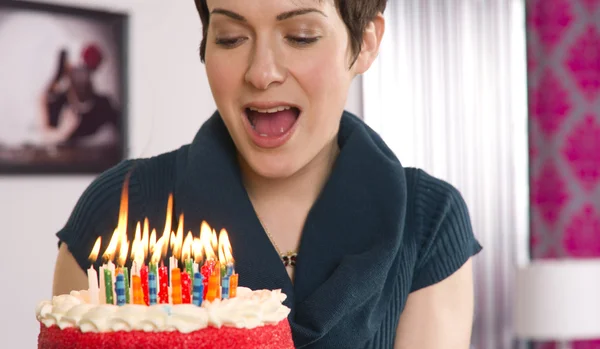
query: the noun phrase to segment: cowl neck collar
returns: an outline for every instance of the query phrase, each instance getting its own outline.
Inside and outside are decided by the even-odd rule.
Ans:
[[[175,191],[176,207],[206,221],[217,229],[224,228],[228,231],[234,254],[240,285],[254,289],[281,289],[287,296],[285,304],[292,309],[289,318],[297,348],[318,347],[329,341],[324,338],[335,338],[335,347],[354,347],[371,338],[383,320],[398,273],[398,260],[406,209],[406,182],[402,166],[390,150],[376,134],[354,115],[344,112],[341,120],[338,138],[340,151],[333,170],[320,195],[309,212],[302,233],[293,284],[269,239],[259,221],[243,184],[234,144],[218,112],[201,127],[184,158],[178,162],[183,165]]]

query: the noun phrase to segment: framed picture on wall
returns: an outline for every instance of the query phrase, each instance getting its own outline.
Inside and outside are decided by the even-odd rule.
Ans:
[[[126,156],[127,112],[127,100],[125,72],[127,16],[121,13],[112,13],[88,8],[61,6],[38,2],[0,0],[0,174],[30,174],[34,173],[55,174],[78,173],[96,174],[114,166]]]

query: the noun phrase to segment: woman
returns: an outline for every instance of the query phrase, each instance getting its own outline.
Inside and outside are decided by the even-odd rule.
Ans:
[[[473,315],[473,291],[471,257],[482,249],[473,236],[465,203],[455,188],[416,169],[403,168],[383,141],[359,119],[343,111],[352,78],[365,72],[375,60],[384,31],[385,0],[305,1],[283,0],[195,0],[204,27],[201,54],[218,111],[202,127],[191,144],[151,159],[127,161],[99,177],[84,193],[66,226],[58,233],[61,243],[55,278],[55,294],[86,286],[83,270],[88,267],[87,256],[98,235],[108,236],[116,224],[120,190],[125,175],[131,171],[130,194],[130,217],[150,217],[153,225],[160,226],[168,193],[174,192],[176,212],[185,212],[185,227],[198,227],[203,218],[216,227],[227,227],[233,247],[241,284],[253,288],[281,288],[288,296],[286,303],[292,310],[289,317],[296,345],[300,348],[468,348]],[[297,253],[297,262],[284,267],[283,256]]]

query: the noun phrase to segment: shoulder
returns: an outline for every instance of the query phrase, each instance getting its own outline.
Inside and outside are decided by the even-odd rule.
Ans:
[[[407,220],[410,226],[409,230],[413,232],[412,241],[416,245],[417,255],[411,292],[443,280],[457,270],[472,256],[478,253],[482,249],[473,232],[469,211],[466,203],[461,193],[456,187],[445,181],[435,177],[420,169],[406,168],[405,170],[407,181],[408,203],[409,209]]]

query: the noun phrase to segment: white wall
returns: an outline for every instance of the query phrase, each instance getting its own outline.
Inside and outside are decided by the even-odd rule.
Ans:
[[[130,53],[129,62],[130,126],[129,143],[131,157],[150,156],[176,148],[183,144],[190,142],[199,126],[215,109],[202,65],[199,61],[197,51],[200,38],[200,24],[192,1],[132,0],[125,1],[117,0],[54,0],[50,2],[124,11],[130,14]],[[0,308],[5,317],[0,323],[1,348],[36,348],[39,326],[35,319],[35,307],[39,301],[50,298],[54,263],[57,251],[55,233],[64,224],[80,194],[94,178],[89,176],[39,176],[17,177],[0,177],[0,225],[1,233],[0,254]],[[347,107],[352,112],[362,116],[362,97],[360,79],[352,85]]]

